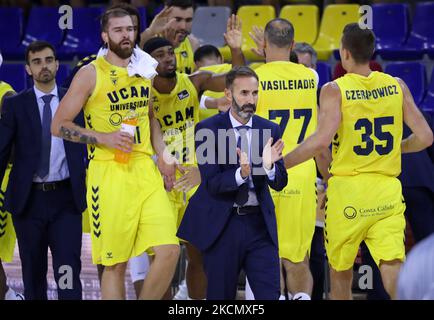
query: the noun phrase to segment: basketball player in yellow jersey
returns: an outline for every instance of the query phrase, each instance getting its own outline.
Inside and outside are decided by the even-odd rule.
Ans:
[[[158,119],[164,135],[164,140],[169,147],[169,151],[173,153],[179,162],[184,166],[181,170],[184,175],[179,174],[175,190],[169,191],[169,197],[177,212],[178,226],[181,221],[190,198],[200,183],[200,174],[196,165],[194,147],[194,127],[199,121],[199,104],[198,93],[206,90],[223,91],[225,87],[225,74],[215,74],[203,71],[199,71],[191,75],[176,72],[176,65],[177,61],[172,44],[166,39],[157,37],[151,39],[145,43],[143,49],[158,61],[157,75],[154,79],[153,86],[153,99],[154,115]],[[189,262],[187,266],[186,276],[189,298],[194,299],[204,299],[206,294],[206,279],[202,266],[202,261],[200,253],[196,248],[187,243],[186,245]],[[231,44],[241,47],[242,39],[231,34],[236,38]],[[169,190],[173,187],[167,184]]]
[[[224,60],[219,51],[215,46],[211,45],[205,45],[200,47],[195,51],[194,55],[194,59],[196,66],[197,70],[209,71],[217,74],[222,73],[227,73],[232,69],[232,65],[228,63],[223,63]],[[216,99],[221,99],[219,102],[227,104],[228,108],[230,107],[230,102],[226,100],[225,96],[223,92],[218,92],[207,90],[202,95],[200,100],[200,104],[199,117],[201,121],[218,113],[218,110],[214,108],[208,108],[209,98]]]
[[[433,133],[415,104],[407,86],[402,80],[383,73],[370,71],[369,65],[375,46],[375,36],[370,29],[361,29],[358,24],[349,24],[344,28],[341,44],[340,53],[343,66],[348,72],[345,76],[327,84],[322,89],[320,99],[320,112],[317,130],[299,146],[284,157],[286,167],[290,168],[315,156],[321,148],[327,147],[333,139],[333,159],[330,171],[332,175],[327,192],[325,228],[326,250],[331,269],[331,299],[351,299],[352,267],[361,241],[365,241],[380,270],[384,286],[391,298],[395,297],[396,280],[401,264],[405,257],[404,244],[405,219],[403,215],[405,208],[401,192],[401,185],[397,178],[401,169],[401,153],[417,152],[431,145],[433,141]],[[413,132],[408,138],[401,140],[403,120]]]
[[[1,184],[0,197],[0,300],[24,300],[23,296],[7,286],[7,279],[2,265],[2,261],[11,262],[13,258],[14,248],[15,250],[16,237],[11,216],[7,211],[3,211],[4,194],[5,194],[9,178],[9,174],[12,166],[9,164],[6,170],[5,175]],[[15,92],[11,86],[7,82],[0,81],[0,113],[1,111],[1,107],[4,99],[15,94]],[[0,54],[0,66],[2,62],[2,58]]]
[[[284,19],[274,19],[265,26],[263,50],[265,54],[266,63],[256,69],[260,82],[258,98],[257,114],[272,121],[276,121],[280,125],[282,133],[282,139],[285,143],[284,152],[289,152],[315,131],[317,123],[317,87],[318,77],[315,71],[300,64],[289,62],[290,52],[293,45],[294,29],[291,23]],[[276,209],[279,245],[279,252],[286,275],[286,280],[289,296],[294,299],[310,299],[312,292],[313,281],[309,266],[309,252],[315,228],[316,216],[316,169],[315,162],[313,159],[287,171],[288,175],[288,184],[281,192],[271,191]],[[325,170],[324,175],[327,175],[327,164],[318,165]]]
[[[88,206],[91,210],[92,227],[93,261],[105,265],[101,283],[102,299],[125,299],[125,291],[124,282],[126,266],[129,259],[150,250],[155,256],[139,298],[144,299],[160,299],[169,286],[175,270],[179,252],[179,245],[176,236],[176,222],[172,207],[165,192],[161,176],[151,157],[155,149],[161,169],[165,175],[174,177],[175,165],[166,164],[163,159],[164,144],[158,122],[153,116],[151,102],[151,80],[136,76],[130,77],[126,68],[130,61],[134,44],[134,29],[131,17],[123,9],[112,9],[104,13],[101,23],[103,40],[108,46],[108,55],[100,57],[89,65],[79,70],[53,119],[52,126],[52,133],[70,141],[90,144],[88,179]],[[133,105],[139,116],[133,137],[125,131],[120,131],[121,121]],[[86,129],[77,126],[72,121],[83,107],[87,120]],[[131,154],[127,164],[114,161],[115,152],[120,151]]]
[[[175,52],[177,61],[177,70],[178,72],[190,74],[195,71],[195,66],[193,58],[194,52],[199,46],[199,41],[189,33],[191,33],[194,10],[192,0],[167,0],[165,3],[165,8],[158,14],[154,18],[150,26],[141,33],[141,46],[143,46],[146,41],[155,36],[161,36],[169,40],[175,48]]]

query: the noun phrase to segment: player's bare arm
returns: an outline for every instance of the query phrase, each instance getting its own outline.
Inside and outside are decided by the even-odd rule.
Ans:
[[[285,167],[288,169],[314,157],[329,146],[338,128],[342,117],[340,108],[341,104],[341,96],[340,91],[336,83],[330,82],[323,86],[320,96],[320,109],[317,128],[315,132],[300,144],[296,149],[284,156]]]
[[[331,175],[329,171],[329,167],[332,160],[331,149],[330,151],[329,145],[328,147],[323,149],[315,156],[315,160],[319,171],[325,182],[327,182]],[[317,108],[318,116],[319,114],[319,108]]]
[[[245,58],[242,51],[242,28],[241,19],[236,15],[232,14],[229,18],[227,22],[227,29],[225,34],[224,32],[224,38],[226,43],[231,50],[231,54],[232,66],[242,66],[246,64]]]
[[[218,92],[223,92],[225,88],[226,73],[216,74],[209,71],[202,70],[194,73],[189,76],[190,79],[193,84],[198,92],[202,92],[208,90]]]
[[[222,96],[224,97],[218,98],[206,97],[205,102],[204,104],[207,109],[217,109],[222,112],[226,112],[230,108],[231,104],[231,101],[228,100],[226,96]]]
[[[145,43],[150,39],[158,34],[162,33],[162,32],[170,26],[175,19],[176,18],[169,18],[171,13],[172,9],[171,7],[166,7],[156,15],[152,21],[151,25],[140,34],[140,47],[142,48]]]
[[[401,152],[404,153],[417,152],[422,150],[432,145],[433,141],[433,133],[430,127],[426,121],[423,115],[416,105],[413,98],[411,93],[404,81],[396,77],[401,87],[403,92],[403,119],[406,125],[412,130],[412,134],[401,142]]]
[[[71,84],[70,88],[60,102],[57,110],[52,122],[51,128],[52,134],[63,139],[74,142],[88,144],[101,144],[127,152],[131,151],[133,141],[133,137],[124,132],[118,131],[110,133],[103,133],[81,127],[73,122],[92,93],[96,82],[96,71],[92,65],[87,65],[78,71]]]
[[[161,127],[153,112],[153,108],[152,99],[150,99],[149,111],[148,115],[149,117],[151,136],[151,142],[155,152],[157,155],[157,165],[161,173],[165,178],[170,186],[171,190],[171,186],[175,180],[176,160],[168,151],[165,144]]]

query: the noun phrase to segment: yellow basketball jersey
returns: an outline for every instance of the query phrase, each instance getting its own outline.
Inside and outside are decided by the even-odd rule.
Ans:
[[[95,88],[84,107],[85,120],[87,128],[100,132],[112,132],[120,129],[123,118],[133,105],[139,115],[138,124],[136,128],[132,157],[136,157],[154,154],[150,137],[150,128],[148,115],[149,109],[149,99],[151,92],[151,80],[145,79],[141,77],[132,77],[128,76],[127,69],[110,64],[103,56],[90,63],[96,68],[96,81]],[[115,150],[102,145],[88,145],[89,159],[106,160],[113,160]]]
[[[199,120],[199,107],[198,94],[196,88],[190,80],[188,74],[176,73],[177,83],[170,93],[166,94],[160,93],[154,88],[152,89],[154,114],[161,125],[164,139],[170,150],[182,164],[191,164],[195,163],[194,134],[194,126]]]
[[[2,81],[0,81],[0,104],[2,101],[3,97],[6,93],[10,91],[15,92],[13,88],[7,83]]]
[[[334,175],[356,175],[362,173],[377,173],[394,177],[398,176],[401,170],[401,144],[403,125],[403,96],[401,88],[397,80],[392,76],[379,72],[373,72],[367,77],[352,73],[335,80],[340,90],[342,98],[341,108],[342,120],[333,142],[333,159],[330,172]]]
[[[195,70],[194,55],[193,49],[189,39],[187,36],[184,41],[180,43],[180,45],[174,50],[176,58],[177,66],[177,71],[181,73],[191,74]]]
[[[285,154],[291,151],[307,137],[311,135],[316,129],[317,123],[317,86],[315,74],[312,70],[300,64],[282,61],[277,61],[264,64],[256,69],[259,79],[259,90],[257,108],[256,114],[279,124],[282,136],[285,146],[283,152]],[[313,160],[310,160],[308,166],[315,167]]]

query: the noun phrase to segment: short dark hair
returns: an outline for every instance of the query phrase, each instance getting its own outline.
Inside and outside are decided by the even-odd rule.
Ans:
[[[165,3],[165,5],[169,7],[173,6],[175,7],[179,7],[183,9],[186,9],[191,7],[194,8],[194,4],[193,0],[166,0]]]
[[[290,62],[296,63],[298,64],[299,62],[298,57],[296,53],[297,52],[291,51],[290,54]]]
[[[194,54],[194,62],[198,62],[199,61],[205,57],[210,56],[214,56],[218,58],[222,58],[222,56],[218,48],[212,45],[203,45],[196,50]]]
[[[140,41],[139,37],[141,30],[141,19],[140,14],[137,8],[134,6],[128,3],[122,2],[120,2],[109,7],[107,10],[118,9],[122,9],[129,13],[130,16],[136,16],[137,18],[138,23],[137,27],[138,31],[138,35],[136,41],[137,45]]]
[[[108,21],[109,23],[110,18],[117,17],[131,16],[130,15],[130,13],[124,9],[122,8],[111,8],[113,9],[109,9],[103,13],[101,20],[101,30],[105,32],[107,31]]]
[[[30,45],[26,48],[25,53],[26,64],[30,65],[29,56],[30,52],[35,53],[35,52],[39,52],[47,48],[51,49],[53,52],[54,57],[56,58],[56,52],[54,46],[50,43],[46,41],[38,40],[35,41],[29,44]]]
[[[267,40],[272,44],[280,48],[286,48],[290,46],[294,39],[294,28],[291,22],[285,19],[280,18],[276,18],[268,22],[265,27],[264,34]]]
[[[346,25],[343,31],[342,42],[342,47],[348,50],[356,63],[361,64],[366,63],[370,61],[374,53],[375,47],[375,36],[372,30],[365,28],[361,29],[358,23],[351,23]]]
[[[227,73],[226,78],[226,82],[225,84],[227,89],[231,88],[235,79],[242,77],[253,77],[257,79],[259,82],[259,80],[258,76],[254,70],[246,66],[235,66]]]

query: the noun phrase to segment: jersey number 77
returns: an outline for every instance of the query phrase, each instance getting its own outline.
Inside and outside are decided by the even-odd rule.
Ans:
[[[298,145],[304,140],[308,126],[312,117],[312,109],[293,109],[293,119],[299,119],[303,118],[303,122],[302,126],[297,142]],[[290,109],[281,109],[279,110],[269,110],[269,120],[274,120],[279,117],[281,119],[279,124],[281,131],[282,137],[290,118]]]

